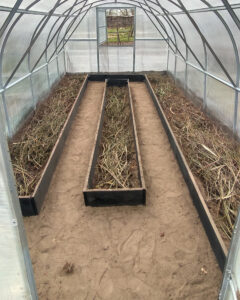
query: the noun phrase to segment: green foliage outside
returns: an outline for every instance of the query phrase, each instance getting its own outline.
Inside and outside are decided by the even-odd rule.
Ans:
[[[107,29],[108,33],[108,43],[120,43],[133,42],[134,40],[134,33],[133,28],[129,26],[130,27],[122,27],[116,28],[118,27],[113,28],[109,28]]]

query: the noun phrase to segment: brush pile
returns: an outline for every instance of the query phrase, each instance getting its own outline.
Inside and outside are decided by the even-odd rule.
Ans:
[[[66,75],[53,90],[46,100],[38,104],[38,105],[33,115],[19,132],[13,137],[9,143],[9,147],[19,196],[24,196],[29,195],[33,192],[40,177],[43,169],[47,162],[51,152],[57,140],[61,130],[67,118],[68,114],[71,109],[83,81],[83,76],[77,75]]]
[[[112,86],[107,88],[106,98],[106,102],[102,135],[100,149],[99,157],[96,165],[94,179],[94,188],[101,189],[111,189],[124,188],[139,187],[138,172],[137,166],[133,132],[131,121],[131,115],[129,103],[127,86],[122,87]]]
[[[196,106],[186,98],[182,90],[176,86],[173,80],[166,75],[156,74],[150,74],[149,79],[170,124],[183,151],[193,173],[200,183],[200,188],[203,187],[205,199],[219,229],[226,241],[231,237],[240,202],[240,148],[238,143],[232,138],[227,130],[217,122],[211,119],[202,111],[201,107]]]

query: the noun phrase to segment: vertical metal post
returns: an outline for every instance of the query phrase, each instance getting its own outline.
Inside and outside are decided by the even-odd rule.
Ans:
[[[185,65],[186,63],[185,68],[185,78],[184,87],[186,95],[188,94],[188,62],[187,64],[188,60],[188,49],[186,46],[186,56]]]
[[[188,92],[188,66],[187,61],[186,59],[185,70],[185,77],[184,88],[186,95]]]
[[[106,28],[105,26],[106,30],[105,29],[106,33],[106,40],[108,43],[108,32],[107,19],[107,13],[106,15],[107,10],[106,8],[105,13],[105,22]]]
[[[6,103],[5,93],[3,90],[2,95],[2,100],[3,106],[5,117],[6,122],[7,126],[8,134],[9,138],[12,134],[12,130],[11,129],[9,117]]]
[[[206,44],[203,42],[205,57],[205,63],[204,78],[204,88],[203,103],[203,109],[206,110],[207,108],[207,78],[208,62],[208,57],[206,48]]]
[[[100,71],[100,66],[99,62],[100,58],[99,53],[99,22],[98,18],[99,18],[98,8],[96,8],[96,25],[97,41],[97,69],[99,73]]]
[[[45,52],[45,57],[47,65],[46,64],[46,68],[47,76],[48,84],[49,90],[51,86],[50,81],[49,68],[49,64],[47,60],[47,52]]]
[[[169,58],[170,52],[169,41],[168,43],[167,56],[167,73],[169,70]]]
[[[134,39],[133,54],[133,72],[135,72],[135,65],[136,49],[136,8],[134,8]]]
[[[177,62],[177,54],[175,51],[175,57],[174,70],[174,80],[176,84],[176,76]]]
[[[60,76],[59,63],[59,54],[57,53],[56,61],[57,65],[57,67],[58,79]]]
[[[0,175],[1,190],[0,196],[4,197],[0,202],[3,206],[3,212],[9,215],[9,223],[3,223],[3,229],[6,228],[12,236],[16,248],[12,253],[10,250],[10,256],[12,260],[17,262],[16,266],[13,267],[17,269],[10,269],[14,266],[7,266],[10,268],[5,275],[9,277],[8,285],[14,287],[15,282],[11,282],[11,279],[14,279],[14,276],[10,276],[15,272],[19,272],[17,275],[20,280],[20,275],[25,282],[25,286],[27,294],[25,298],[29,298],[33,300],[37,300],[37,293],[33,273],[31,261],[28,248],[27,241],[24,228],[22,215],[15,182],[14,177],[10,156],[8,148],[7,139],[4,133],[4,129],[2,119],[2,114],[0,109],[0,151],[2,155],[3,160],[1,163],[4,171]],[[0,241],[4,242],[4,235],[1,235]],[[4,276],[4,270],[1,269],[1,276]],[[18,290],[14,291],[15,297],[19,297],[15,293],[19,292],[17,291]],[[11,298],[14,296],[11,294]],[[6,294],[3,292],[4,296]],[[25,278],[27,281],[26,283]]]
[[[64,60],[64,73],[65,75],[67,71],[66,64],[66,55],[65,44],[64,47],[63,54],[64,58],[63,56]]]
[[[238,96],[239,94],[237,88],[235,91],[235,97],[234,112],[233,128],[233,133],[236,134],[237,134],[237,128],[238,130],[237,126],[238,112]]]
[[[32,72],[30,75],[30,81],[31,91],[33,103],[33,107],[35,110],[36,106],[36,101],[34,93],[33,83],[32,76]]]

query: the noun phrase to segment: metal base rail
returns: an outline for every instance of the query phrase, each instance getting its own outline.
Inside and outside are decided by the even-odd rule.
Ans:
[[[82,98],[87,86],[88,82],[88,74],[85,79],[75,100],[71,110],[69,113],[67,118],[61,131],[54,147],[52,150],[46,165],[32,195],[24,196],[19,197],[21,208],[23,216],[28,216],[37,215],[40,211],[51,180],[53,174],[60,156],[62,152],[63,147],[71,126],[73,120],[76,114]]]
[[[85,206],[99,206],[142,205],[146,205],[146,190],[142,166],[137,134],[135,121],[132,100],[131,93],[129,85],[129,80],[125,78],[113,77],[109,76],[107,81],[105,78],[105,87],[102,100],[102,103],[100,116],[95,137],[95,141],[91,157],[88,171],[84,187],[83,193],[85,201]],[[102,129],[104,120],[104,115],[106,103],[106,89],[107,85],[110,86],[116,85],[121,86],[127,85],[128,89],[129,97],[129,102],[131,114],[132,126],[133,133],[137,160],[138,171],[138,175],[140,186],[139,188],[115,189],[94,189],[93,186],[94,173],[99,151],[102,133]]]
[[[156,96],[148,79],[147,75],[145,75],[145,82],[154,104],[162,123],[168,137],[169,141],[182,173],[185,181],[187,185],[194,204],[197,210],[212,248],[214,252],[218,262],[220,268],[223,272],[225,264],[227,255],[227,249],[212,217],[207,206],[198,186],[190,169],[182,151],[172,130],[170,125],[158,100]]]

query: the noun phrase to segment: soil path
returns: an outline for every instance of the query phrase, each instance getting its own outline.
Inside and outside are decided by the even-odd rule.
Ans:
[[[52,181],[40,215],[35,217],[25,218],[25,223],[39,296],[39,299],[81,299],[94,300],[101,299],[122,300],[143,299],[216,299],[221,279],[221,274],[180,172],[157,114],[143,83],[131,83],[136,113],[137,128],[139,132],[140,146],[147,188],[147,207],[123,207],[93,208],[84,206],[82,192],[94,139],[103,88],[103,83],[90,82],[66,143]],[[69,274],[64,269],[65,263],[69,263]]]

